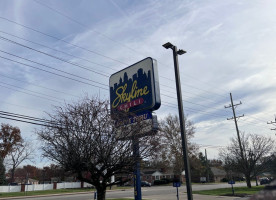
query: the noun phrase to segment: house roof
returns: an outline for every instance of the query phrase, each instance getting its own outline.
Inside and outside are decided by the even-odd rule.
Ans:
[[[226,174],[225,170],[220,169],[215,167],[211,167],[211,171],[213,172],[214,176],[225,176]]]
[[[150,170],[148,171],[142,171],[141,174],[150,175],[151,175],[157,171],[155,170]]]

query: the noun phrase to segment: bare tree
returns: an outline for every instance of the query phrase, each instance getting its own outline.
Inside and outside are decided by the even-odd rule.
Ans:
[[[160,158],[166,163],[170,164],[173,169],[173,170],[176,175],[180,175],[181,173],[184,169],[183,157],[181,133],[180,127],[180,123],[179,118],[175,115],[169,115],[163,120],[162,120],[160,124],[162,145],[160,149],[161,154]],[[195,128],[192,122],[185,117],[185,131],[187,136],[188,144],[188,154],[191,160],[192,155],[198,154],[198,148],[196,144],[192,143],[191,142],[191,138],[193,138],[195,133]]]
[[[10,173],[11,171],[11,178],[10,182],[14,182],[14,176],[16,168],[24,161],[28,160],[32,160],[34,155],[34,150],[29,142],[26,142],[22,140],[21,143],[14,146],[12,150],[7,156],[7,163],[10,167],[11,165]]]
[[[45,156],[63,167],[66,171],[70,171],[77,174],[79,180],[87,182],[94,185],[97,190],[99,200],[105,200],[106,187],[117,184],[118,182],[110,183],[111,176],[115,175],[133,172],[135,160],[132,154],[133,148],[132,139],[136,138],[140,143],[140,158],[136,159],[142,159],[150,155],[157,144],[155,135],[145,136],[139,139],[138,135],[144,127],[143,124],[138,121],[136,125],[128,126],[123,126],[117,127],[116,125],[119,119],[112,120],[109,111],[109,105],[107,101],[101,101],[95,98],[91,99],[86,97],[79,102],[72,104],[67,104],[63,107],[57,107],[54,114],[50,116],[52,121],[56,123],[57,127],[47,127],[37,132],[39,137],[44,143],[42,147]],[[117,136],[120,132],[120,137]],[[90,174],[90,176],[85,175]]]
[[[238,139],[236,138],[231,138],[231,144],[227,148],[220,151],[220,157],[224,163],[226,170],[231,170],[235,172],[243,173],[245,176],[248,189],[251,188],[251,179],[257,175],[267,170],[269,159],[265,159],[270,155],[272,150],[274,146],[274,141],[270,138],[263,136],[255,134],[249,134],[241,133],[241,142],[244,155],[242,158],[239,146]]]

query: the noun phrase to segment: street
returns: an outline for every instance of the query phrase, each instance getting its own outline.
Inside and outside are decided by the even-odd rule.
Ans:
[[[142,194],[143,198],[152,198],[153,196],[158,199],[176,199],[175,194],[176,196],[176,188],[175,188],[171,186],[155,186],[151,187],[143,187],[142,190]],[[92,193],[75,193],[77,194],[63,195],[55,195],[44,197],[46,196],[40,197],[32,197],[33,200],[33,198],[41,200],[90,200],[94,199],[94,194]],[[127,189],[125,190],[117,190],[107,191],[106,196],[108,198],[121,198],[126,197],[133,198],[133,189]],[[232,187],[229,184],[225,183],[221,183],[219,184],[196,184],[191,187],[193,187],[193,191],[204,190]],[[184,185],[179,188],[179,192],[181,196],[186,196],[183,194],[186,190],[185,186]],[[246,186],[246,184],[244,183],[238,183],[233,186],[236,187]],[[19,200],[27,199],[25,198],[19,198],[21,199],[16,198]]]

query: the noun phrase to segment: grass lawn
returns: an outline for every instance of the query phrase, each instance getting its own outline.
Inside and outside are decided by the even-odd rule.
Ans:
[[[42,195],[59,194],[66,193],[83,192],[91,192],[91,195],[93,195],[93,191],[94,193],[95,189],[89,189],[86,188],[82,189],[63,189],[53,190],[37,191],[33,191],[25,193],[23,192],[4,193],[0,193],[0,198],[8,197],[12,197],[29,196]],[[116,198],[114,199],[109,199],[112,200],[135,200],[132,198]],[[112,190],[117,190],[126,189],[125,187],[116,187],[118,188]],[[128,190],[131,187],[127,187]]]
[[[225,188],[209,190],[193,191],[193,194],[212,195],[217,196],[232,196],[232,189],[230,186],[229,188]],[[251,195],[256,193],[265,188],[263,187],[265,186],[252,186],[252,188],[242,187],[234,187],[234,190],[235,196],[242,196]]]
[[[86,188],[82,189],[66,189],[50,190],[38,191],[20,192],[1,193],[0,194],[0,198],[5,197],[9,197],[26,196],[42,195],[55,194],[69,193],[80,192],[87,192],[91,191],[91,194],[94,190],[95,192],[95,189],[89,189]]]
[[[82,189],[78,188],[80,189],[66,189],[50,190],[38,191],[20,192],[2,193],[0,193],[0,198],[9,197],[13,197],[28,196],[43,195],[58,194],[67,193],[84,192],[91,192],[91,196],[93,191],[94,193],[95,189],[84,188]],[[132,189],[132,187],[116,187],[111,190],[119,190]],[[122,200],[120,199],[114,199],[117,200]],[[122,199],[125,200],[130,200],[128,199]],[[133,200],[132,198],[131,200]]]

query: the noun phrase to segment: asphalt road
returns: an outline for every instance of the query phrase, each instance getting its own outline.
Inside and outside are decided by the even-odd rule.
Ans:
[[[175,188],[171,186],[155,186],[151,187],[143,187],[142,190],[142,195],[145,199],[148,196],[159,195],[162,197],[166,196],[171,197],[175,197],[176,193],[176,188]],[[94,194],[92,193],[77,193],[79,194],[61,195],[42,197],[27,198],[29,199],[50,200],[93,200],[94,198]],[[107,191],[106,197],[109,198],[117,198],[128,197],[133,198],[133,189],[128,189],[126,190],[119,190]],[[224,183],[220,184],[205,184],[193,185],[192,187],[194,191],[201,190],[207,190],[219,188],[224,188],[231,187],[231,185]],[[186,190],[186,186],[181,186],[179,189],[179,193],[183,194]],[[235,187],[246,186],[246,184],[244,183],[238,183],[233,186]],[[19,198],[21,199],[16,198],[17,200],[21,200],[25,199],[26,200],[26,198]]]

